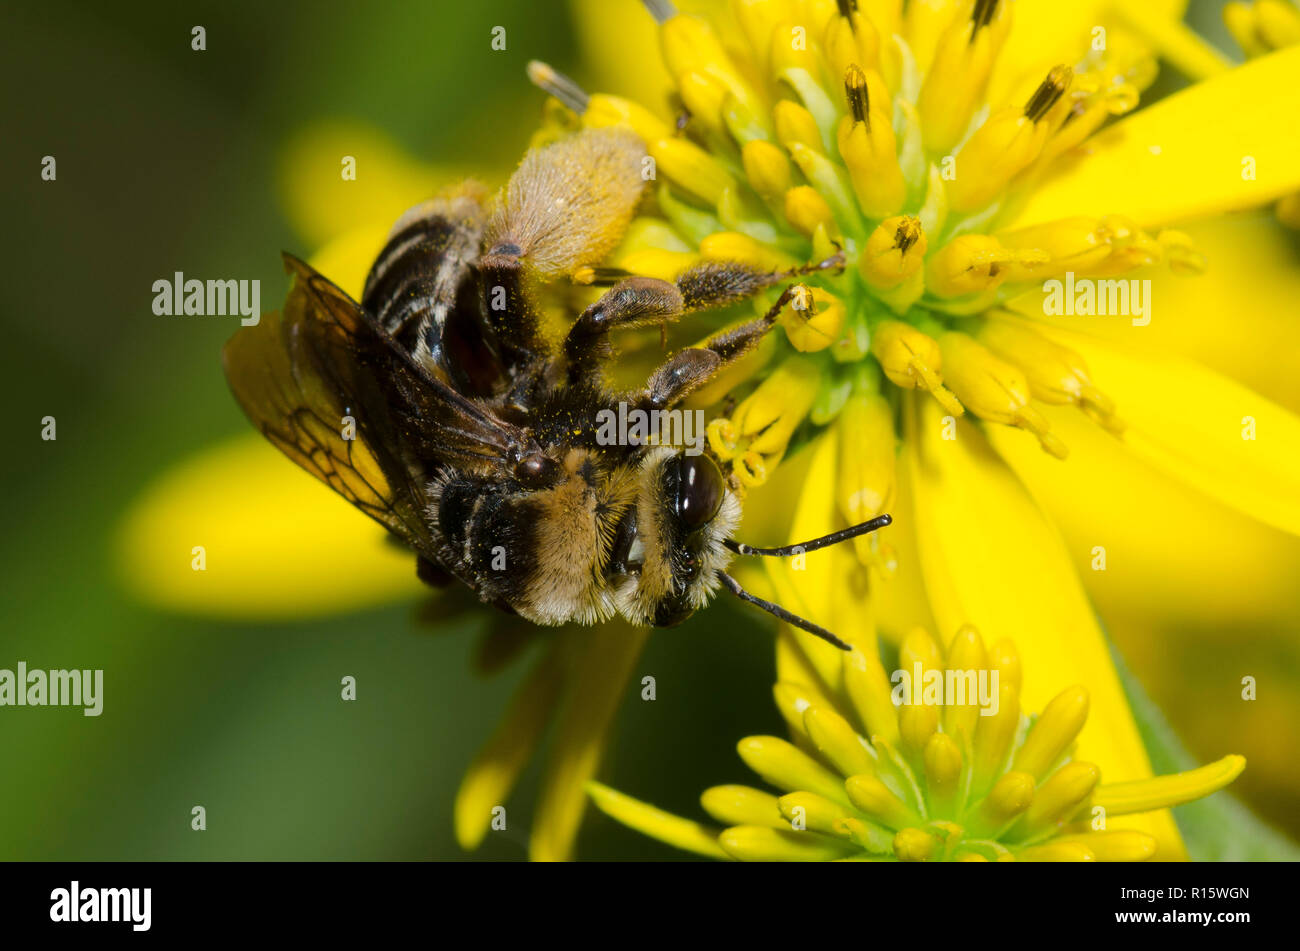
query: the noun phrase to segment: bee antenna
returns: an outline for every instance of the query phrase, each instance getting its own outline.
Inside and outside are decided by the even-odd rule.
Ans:
[[[588,109],[590,97],[577,82],[543,62],[533,59],[526,65],[527,75],[532,83],[580,115]]]
[[[851,651],[852,647],[827,630],[790,612],[779,605],[756,596],[748,592],[733,578],[724,571],[719,569],[717,576],[724,586],[741,599],[786,622],[818,637],[844,651]]]
[[[731,539],[724,540],[725,546],[738,555],[778,556],[783,557],[815,551],[885,527],[892,523],[891,515],[884,514],[867,521],[805,542],[774,548],[759,548],[749,546]]]

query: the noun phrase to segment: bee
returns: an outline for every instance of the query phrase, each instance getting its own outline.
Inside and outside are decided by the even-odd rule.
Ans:
[[[616,392],[605,380],[611,332],[672,321],[685,314],[732,305],[812,270],[842,266],[843,256],[787,272],[765,272],[743,263],[711,261],[691,266],[671,281],[605,270],[607,290],[575,318],[561,341],[544,332],[537,292],[547,283],[597,265],[618,244],[642,197],[644,144],[630,130],[590,129],[527,153],[498,197],[472,181],[415,207],[398,220],[369,272],[359,303],[302,260],[283,254],[292,285],[284,309],[238,331],[224,347],[224,368],[233,393],[254,425],[284,454],[382,525],[417,556],[417,575],[431,585],[464,584],[486,602],[537,624],[595,623],[619,614],[636,625],[673,626],[706,605],[720,588],[844,649],[849,647],[825,629],[745,591],[725,570],[734,555],[783,556],[822,548],[890,524],[886,515],[798,546],[755,548],[733,540],[742,502],[713,457],[648,440],[609,446],[596,425],[601,409],[668,410],[759,343],[794,293],[792,282],[766,314],[667,356],[639,389]]]

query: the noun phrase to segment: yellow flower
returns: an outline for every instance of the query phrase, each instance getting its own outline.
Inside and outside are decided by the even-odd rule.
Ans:
[[[841,655],[834,684],[813,673],[787,669],[773,690],[778,705],[792,739],[751,735],[737,745],[744,762],[780,794],[741,785],[716,786],[703,792],[700,804],[722,829],[673,816],[595,782],[588,787],[596,806],[620,822],[673,846],[707,856],[748,861],[1138,861],[1178,854],[1178,843],[1133,827],[1128,817],[1205,797],[1231,783],[1246,766],[1243,757],[1232,755],[1184,774],[1109,782],[1096,764],[1075,756],[1074,744],[1089,714],[1090,692],[1079,684],[1062,690],[1033,718],[1021,711],[1023,669],[1013,642],[1004,639],[987,649],[978,633],[968,625],[957,632],[945,652],[922,628],[909,632],[900,645],[897,669],[889,675],[875,654],[856,651]],[[798,649],[783,639],[783,650]]]
[[[740,567],[747,585],[837,630],[899,637],[914,624],[976,624],[1012,635],[1045,678],[1088,675],[1108,727],[1083,733],[1083,754],[1109,772],[1136,775],[1149,768],[1079,573],[1100,601],[1167,618],[1193,613],[1231,620],[1261,602],[1291,618],[1290,580],[1300,559],[1300,430],[1296,346],[1273,350],[1251,328],[1284,319],[1246,304],[1232,326],[1197,300],[1262,296],[1284,307],[1285,253],[1219,271],[1192,239],[1254,224],[1224,214],[1264,205],[1300,186],[1300,120],[1277,107],[1277,91],[1300,79],[1300,52],[1288,50],[1228,71],[1226,59],[1178,23],[1181,5],[944,2],[911,5],[780,0],[693,5],[694,13],[649,1],[664,65],[688,117],[683,136],[629,80],[616,95],[602,90],[569,103],[585,125],[606,125],[630,114],[658,163],[657,199],[641,221],[656,221],[616,254],[643,252],[640,235],[657,236],[676,247],[771,268],[775,256],[811,264],[841,249],[851,266],[802,278],[815,298],[834,305],[839,338],[813,349],[812,329],[782,315],[788,341],[752,367],[752,387],[733,377],[734,410],[710,426],[711,444],[750,488],[745,534],[809,538],[889,510],[893,529],[857,543],[851,564],[833,550],[809,555],[806,565],[766,564],[767,580]],[[1160,57],[1206,80],[1139,110]],[[1231,565],[1205,563],[1199,519],[1220,520],[1233,540]],[[1076,282],[1094,295],[1091,306],[1065,309],[1063,296]],[[1117,550],[1148,556],[1105,574]],[[1275,383],[1273,401],[1232,378]],[[1147,295],[1109,304],[1121,287]],[[1118,459],[1133,484],[1113,486]],[[1204,346],[1179,330],[1204,325]]]
[[[670,86],[695,117],[679,137],[671,116],[624,97],[594,94],[582,122],[631,124],[656,150],[661,178],[657,215],[636,220],[610,263],[667,279],[702,256],[752,260],[777,270],[850,245],[857,256],[839,277],[808,281],[813,307],[783,315],[786,340],[771,339],[697,399],[711,403],[772,364],[797,383],[787,400],[754,394],[708,434],[728,446],[737,472],[754,484],[746,530],[809,537],[887,509],[897,518],[892,534],[809,556],[808,571],[777,563],[746,581],[859,642],[880,628],[895,639],[913,623],[977,623],[1015,635],[1038,677],[1025,702],[1041,706],[1072,675],[1090,682],[1094,712],[1079,749],[1109,775],[1140,777],[1150,769],[1077,573],[1098,540],[1174,564],[1177,570],[1084,575],[1097,599],[1135,610],[1229,616],[1242,605],[1290,599],[1297,553],[1291,537],[1230,515],[1230,506],[1295,531],[1294,417],[1276,405],[1300,406],[1295,347],[1262,355],[1254,323],[1285,313],[1295,278],[1254,218],[1213,218],[1180,226],[1212,260],[1233,262],[1194,281],[1153,276],[1153,284],[1181,317],[1138,329],[1046,318],[1009,292],[1063,262],[1106,271],[1160,259],[1182,269],[1199,264],[1183,235],[1162,225],[1267,201],[1300,185],[1291,164],[1297,130],[1270,111],[1267,94],[1298,72],[1294,56],[1273,57],[1142,110],[1082,144],[1072,138],[1132,106],[1152,71],[1151,48],[1186,72],[1222,69],[1222,58],[1168,24],[1179,3],[1151,3],[1121,22],[1109,4],[1018,2],[1015,23],[969,54],[942,31],[956,4],[925,3],[905,23],[888,13],[894,4],[863,4],[859,16],[886,15],[865,84],[864,125],[892,96],[897,167],[906,187],[918,161],[926,167],[922,204],[910,188],[899,214],[865,219],[860,191],[881,215],[897,200],[862,170],[884,162],[883,184],[893,181],[886,124],[845,131],[844,165],[839,132],[855,111],[833,82],[793,54],[871,54],[866,32],[820,37],[806,24],[834,3],[735,3],[736,11],[794,10],[809,42],[804,51],[769,46],[756,57],[771,72],[727,71],[729,57],[764,47],[755,19],[724,27],[722,49],[699,30],[674,40],[668,70],[636,53],[658,44],[646,18],[609,45],[606,24],[634,5],[595,4],[577,19],[597,71],[602,57],[635,68],[638,92],[652,108]],[[234,617],[352,609],[419,592],[406,559],[389,550],[366,522],[250,436],[170,474],[145,491],[123,529],[123,566],[129,583],[153,603]],[[567,858],[622,684],[644,641],[636,632],[595,628],[554,632],[493,740],[467,775],[456,808],[458,838],[472,848],[538,745],[545,719],[556,715],[558,735],[542,782],[531,852],[535,858]],[[1083,121],[1061,125],[988,208],[964,219],[943,208],[949,186],[926,149],[919,85],[940,48],[973,57],[987,89],[970,118],[982,122],[984,104],[1029,103],[1054,64],[1071,63],[1071,85],[1057,102],[1083,102]],[[358,133],[328,126],[303,135],[285,163],[285,194],[307,240],[322,246],[311,262],[355,295],[395,214],[458,175],[421,166],[369,132],[367,198],[309,178],[312,154],[357,154]],[[201,592],[158,567],[159,552],[222,531],[229,556]],[[1056,346],[1056,362],[1007,360],[973,327],[992,322],[969,304],[983,293],[995,296],[1000,324],[1029,331],[1034,355]],[[945,323],[974,340],[965,408],[941,374]],[[1206,408],[1247,405],[1267,437],[1243,447],[1224,439]],[[1270,174],[1247,187],[1234,176],[1195,177],[1236,161],[1245,141]],[[981,409],[1074,454],[1067,466],[1034,449],[1012,428],[969,424]],[[528,638],[498,625],[484,640],[482,663],[491,668],[511,657]],[[1144,458],[1225,503],[1207,510],[1188,489],[1174,506]],[[1021,161],[1043,131],[1007,113],[998,119]],[[1239,543],[1229,563],[1201,555],[1205,519]],[[1243,273],[1261,304],[1225,333],[1220,313],[1237,302]],[[968,205],[1008,172],[986,143],[983,177],[958,197]],[[1111,49],[1075,62],[1095,23],[1107,22]],[[944,298],[926,288],[929,259],[945,263],[938,284],[950,292],[983,282],[984,289]],[[1172,820],[1163,811],[1143,818],[1148,834],[1176,843]],[[800,641],[806,664],[832,664],[834,649]],[[346,563],[318,540],[339,531],[352,540]],[[551,102],[550,137],[580,121]],[[1097,490],[1122,465],[1131,484],[1124,494]],[[228,484],[255,498],[256,506],[218,504]],[[949,70],[930,87],[959,96],[960,71]],[[320,586],[340,568],[374,584]],[[833,370],[812,392],[806,362]],[[1273,403],[1226,379],[1248,377]],[[1213,115],[1215,136],[1191,135]],[[344,149],[317,139],[334,133],[348,139]],[[943,109],[927,108],[935,139]],[[909,63],[894,34],[914,41]],[[1135,406],[1166,410],[1135,419]],[[1080,427],[1084,413],[1106,426]],[[1052,365],[1074,374],[1043,377]]]

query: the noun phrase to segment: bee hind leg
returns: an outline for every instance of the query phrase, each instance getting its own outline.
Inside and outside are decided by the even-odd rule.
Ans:
[[[540,328],[540,316],[528,288],[520,258],[515,248],[486,254],[478,262],[484,311],[493,342],[507,370],[512,370],[529,364],[548,353],[549,349]]]

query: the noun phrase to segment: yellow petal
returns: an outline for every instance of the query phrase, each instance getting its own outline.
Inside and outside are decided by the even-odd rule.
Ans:
[[[310,262],[317,271],[328,278],[356,300],[361,300],[366,276],[386,243],[391,224],[377,222],[369,225],[350,229],[340,234],[325,244],[310,257]]]
[[[912,484],[912,510],[899,516],[915,519],[918,535],[925,540],[920,553],[925,582],[941,632],[954,632],[967,622],[992,636],[1007,637],[1016,643],[1026,672],[1020,702],[1027,711],[1040,711],[1060,691],[1074,682],[1085,683],[1092,699],[1090,716],[1078,740],[1078,756],[1098,765],[1108,779],[1150,777],[1150,765],[1103,638],[1059,537],[1013,474],[994,453],[979,429],[965,419],[956,421],[956,440],[945,440],[942,412],[926,398],[910,393],[905,398],[906,435],[899,473]],[[1160,841],[1162,857],[1177,858],[1185,853],[1169,812],[1160,812],[1125,827],[1149,832]]]
[[[1017,858],[1022,861],[1071,862],[1086,862],[1095,861],[1096,857],[1085,842],[1077,840],[1062,842],[1054,840],[1042,845],[1030,847],[1019,852]]]
[[[1300,534],[1300,418],[1243,386],[1187,360],[1150,354],[1138,355],[1081,335],[1052,329],[1050,336],[1080,353],[1115,402],[1126,425],[1122,441],[1146,461],[1247,514],[1289,532]]]
[[[829,861],[845,857],[857,851],[856,846],[810,832],[798,832],[751,826],[739,826],[724,830],[719,839],[722,848],[732,857],[742,861]]]
[[[1027,773],[1040,781],[1067,751],[1087,721],[1089,698],[1086,688],[1075,686],[1060,692],[1043,710],[1014,757],[1013,768]]]
[[[618,707],[624,696],[629,677],[651,629],[634,627],[619,620],[593,627],[566,627],[553,636],[564,638],[567,669],[565,679],[567,686],[550,753],[544,768],[529,850],[533,861],[563,861],[570,858],[585,806],[585,786],[597,770]]]
[[[1188,622],[1227,629],[1295,613],[1295,566],[1300,563],[1300,538],[1249,518],[1227,503],[1214,500],[1184,481],[1180,474],[1156,471],[1126,446],[1071,407],[1043,407],[1053,427],[1074,451],[1065,465],[1049,457],[1020,433],[991,426],[988,437],[1060,528],[1071,557],[1101,616],[1109,620],[1124,649],[1133,650],[1133,637],[1118,619],[1142,617],[1165,628]],[[1231,548],[1206,550],[1206,539],[1231,539]],[[1270,620],[1272,625],[1293,628],[1295,621]]]
[[[863,774],[849,777],[843,785],[852,804],[871,818],[888,828],[897,829],[921,823],[920,817],[877,776]]]
[[[601,811],[630,828],[677,848],[712,858],[729,859],[728,854],[717,844],[720,830],[676,816],[594,781],[587,784],[587,790],[593,802]]]
[[[294,131],[282,150],[278,170],[280,194],[288,217],[307,245],[317,246],[348,230],[369,224],[391,225],[405,210],[447,185],[465,178],[466,171],[422,164],[409,155],[399,144],[380,129],[351,119],[323,120]],[[355,159],[355,179],[344,178],[344,157]],[[477,173],[494,179],[489,170]]]
[[[1205,274],[1193,277],[1170,274],[1152,274],[1152,299],[1160,301],[1161,314],[1177,316],[1168,320],[1154,319],[1147,328],[1129,328],[1126,338],[1133,344],[1167,352],[1171,349],[1235,379],[1292,410],[1300,412],[1300,320],[1295,319],[1296,300],[1300,300],[1300,277],[1293,236],[1278,226],[1269,209],[1187,225],[1186,233],[1211,264]],[[1234,315],[1229,323],[1224,320],[1225,312]],[[1147,331],[1155,332],[1149,341]]]
[[[773,692],[778,710],[786,721],[793,739],[801,743],[808,739],[804,725],[804,713],[814,706],[830,706],[830,701],[818,689],[799,682],[792,682],[783,679],[775,685]]]
[[[476,849],[491,827],[495,809],[503,807],[520,774],[530,761],[550,720],[563,686],[563,668],[557,642],[552,642],[517,689],[508,708],[491,737],[478,754],[464,775],[454,803],[454,825],[457,841],[466,850]]]
[[[1011,31],[999,55],[990,89],[990,101],[999,102],[1007,87],[1025,75],[1041,76],[1045,69],[1058,62],[1074,63],[1086,52],[1095,27],[1108,23],[1108,15],[1117,7],[1128,6],[1115,0],[1072,0],[1068,4],[1055,0],[1017,0],[1013,11],[1014,17]],[[1148,15],[1161,21],[1173,23],[1181,20],[1187,0],[1146,0],[1140,6]]]
[[[1084,214],[1121,213],[1146,227],[1261,205],[1300,188],[1300,110],[1277,108],[1277,89],[1293,89],[1300,80],[1300,46],[1258,59],[1202,82],[1140,110],[1092,138],[1085,146],[1086,154],[1075,160],[1062,160],[1062,170],[1039,186],[1016,217],[1016,225],[1026,225]],[[1254,158],[1254,179],[1243,178],[1243,159]]]
[[[701,796],[701,805],[715,820],[726,825],[767,825],[773,828],[788,828],[789,824],[781,816],[777,797],[768,792],[741,785],[724,785],[707,789]]]
[[[783,558],[763,557],[764,567],[776,590],[778,603],[795,613],[831,629],[840,637],[851,636],[845,632],[833,629],[831,619],[826,617],[827,607],[837,602],[834,584],[837,549],[851,546],[833,546],[798,557]],[[794,490],[797,502],[786,542],[797,542],[825,534],[839,527],[834,495],[836,475],[836,447],[834,438],[828,433],[818,438],[811,449],[811,459],[802,485]],[[792,630],[789,635],[800,645],[810,666],[816,670],[821,681],[834,691],[841,681],[839,650],[806,632]],[[759,503],[751,501],[747,508]]]
[[[1092,797],[1092,805],[1104,807],[1108,816],[1120,816],[1174,806],[1207,796],[1225,787],[1240,775],[1247,764],[1243,756],[1230,755],[1205,766],[1176,774],[1120,783],[1108,783],[1098,788]]]
[[[794,792],[781,797],[778,801],[778,807],[784,820],[784,828],[794,831],[809,831],[842,837],[838,825],[846,816],[846,809],[841,805],[831,800],[813,793],[803,792]]]
[[[899,741],[898,717],[892,701],[889,678],[876,653],[868,654],[862,651],[845,653],[842,660],[845,692],[852,709],[856,714],[861,728],[866,736],[877,737],[892,745]]]
[[[806,731],[820,754],[831,763],[840,774],[845,776],[871,772],[875,767],[875,762],[862,739],[842,716],[830,707],[810,707],[804,715]]]
[[[1094,764],[1076,760],[1064,765],[1041,783],[1035,792],[1034,798],[1023,816],[1011,833],[1013,837],[1032,838],[1057,828],[1080,810],[1088,796],[1092,793],[1100,779],[1100,772]]]
[[[185,458],[155,480],[128,509],[120,528],[118,546],[120,572],[127,586],[146,602],[165,609],[218,617],[253,619],[303,619],[376,606],[429,591],[415,577],[414,556],[389,542],[383,529],[320,482],[298,468],[258,434],[248,433]],[[206,570],[193,570],[196,546],[203,547]]]
[[[889,530],[888,544],[891,549],[891,572],[873,585],[871,607],[882,635],[893,643],[899,642],[906,633],[916,627],[932,630],[938,630],[924,587],[919,555],[921,540],[917,537],[915,525],[908,518],[900,518],[898,514],[910,511],[912,504],[910,484],[895,478],[894,496],[888,510],[896,517]],[[1045,456],[1034,441],[1034,450]]]
[[[640,3],[610,3],[606,0],[570,0],[571,19],[582,54],[580,59],[593,80],[591,88],[626,95],[646,103],[663,103],[675,86],[660,54],[658,36],[652,17]],[[677,8],[695,9],[699,4],[676,3]],[[618,37],[618,42],[611,42],[611,37]]]
[[[1141,5],[1118,2],[1112,4],[1111,8],[1118,22],[1133,29],[1151,44],[1160,56],[1190,78],[1199,79],[1215,75],[1231,67],[1232,63],[1218,50],[1203,39],[1188,26],[1164,17],[1155,4]]]
[[[1108,830],[1055,837],[1051,843],[1060,845],[1073,844],[1082,845],[1094,854],[1098,861],[1142,861],[1151,857],[1156,848],[1156,842],[1150,836],[1129,830]]]
[[[740,741],[737,748],[741,757],[749,767],[768,783],[786,792],[805,790],[817,793],[847,806],[847,801],[842,780],[807,754],[783,739],[771,736],[751,736]]]
[[[1147,326],[1134,327],[1129,320],[1043,315],[1043,296],[1037,288],[1014,301],[1014,309],[1034,320],[1118,343],[1139,353],[1179,354],[1233,378],[1295,412],[1300,410],[1300,320],[1295,320],[1295,301],[1300,299],[1300,277],[1292,235],[1278,226],[1270,208],[1191,223],[1182,228],[1210,263],[1205,273],[1192,276],[1157,269],[1140,275],[1151,280],[1152,321]]]

